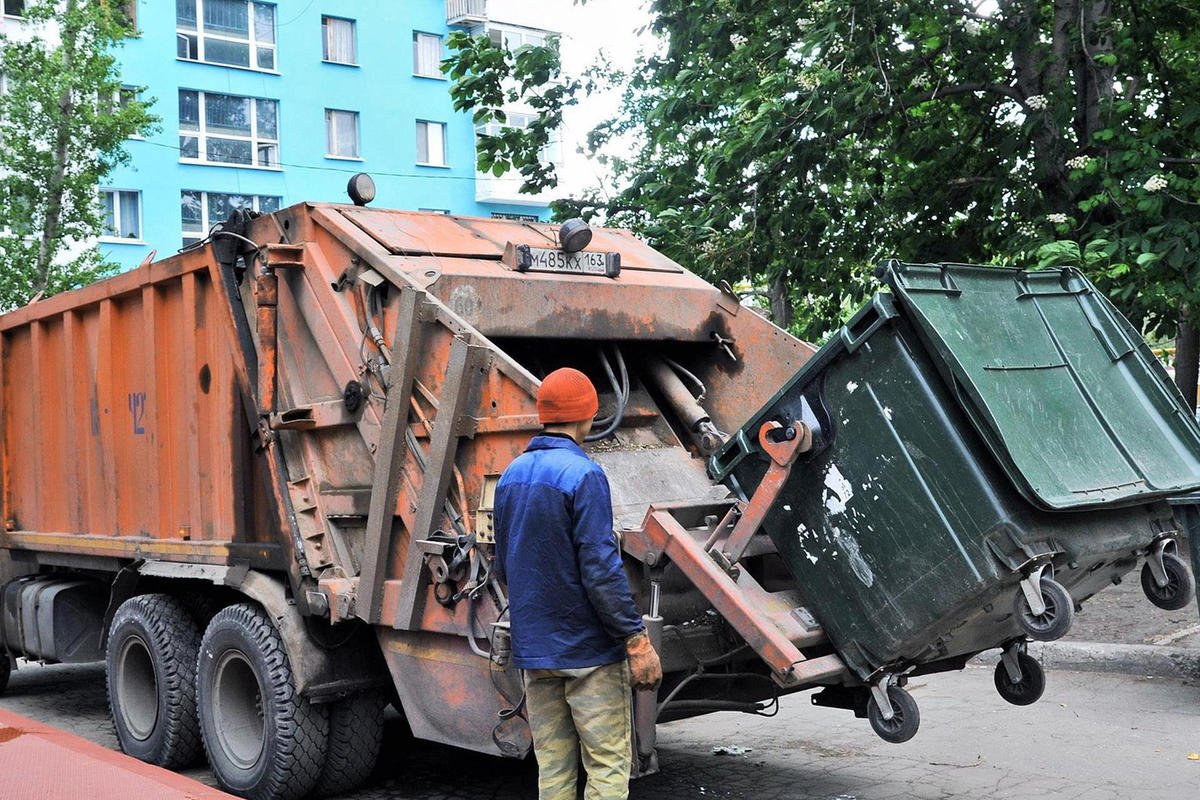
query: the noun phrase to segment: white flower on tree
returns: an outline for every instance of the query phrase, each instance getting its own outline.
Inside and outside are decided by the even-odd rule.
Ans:
[[[1151,193],[1155,193],[1167,188],[1168,182],[1166,178],[1160,175],[1154,175],[1144,183],[1142,188],[1146,191]]]
[[[1071,219],[1068,215],[1061,213],[1051,213],[1046,216],[1046,220],[1051,223],[1057,225],[1061,225],[1070,223]]]
[[[1093,161],[1092,157],[1085,155],[1081,155],[1072,158],[1066,161],[1066,166],[1071,169],[1084,169]]]
[[[978,36],[982,31],[983,26],[980,21],[973,19],[969,19],[964,22],[963,28],[965,33],[971,36]]]
[[[1048,106],[1048,102],[1045,96],[1041,95],[1034,95],[1027,98],[1025,102],[1028,107],[1033,110],[1043,110]]]

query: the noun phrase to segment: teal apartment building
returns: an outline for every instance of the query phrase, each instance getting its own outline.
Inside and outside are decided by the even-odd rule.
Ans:
[[[520,179],[475,174],[475,130],[469,115],[453,112],[448,83],[438,69],[450,30],[485,32],[510,46],[543,42],[546,31],[489,19],[487,0],[174,0],[140,0],[125,5],[137,32],[119,52],[125,99],[140,91],[161,119],[159,131],[128,143],[131,162],[115,171],[100,189],[108,218],[100,249],[108,259],[126,268],[136,265],[153,249],[160,259],[201,238],[236,207],[267,212],[302,200],[346,202],[346,183],[355,172],[369,172],[378,188],[375,206],[522,219],[546,219],[548,197],[519,194]],[[509,124],[521,124],[528,117],[513,107]],[[558,162],[562,153],[551,147],[545,157]]]

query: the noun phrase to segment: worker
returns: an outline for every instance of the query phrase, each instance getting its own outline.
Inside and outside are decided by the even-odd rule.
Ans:
[[[580,449],[598,409],[597,392],[588,378],[578,370],[563,367],[545,376],[536,399],[541,431],[503,473],[496,491],[494,518],[497,569],[508,585],[513,664],[524,670],[527,712],[539,771],[539,800],[575,800],[580,750],[587,779],[584,800],[622,800],[627,797],[631,765],[630,689],[656,689],[662,678],[661,666],[632,598],[614,533],[610,490],[603,470]]]

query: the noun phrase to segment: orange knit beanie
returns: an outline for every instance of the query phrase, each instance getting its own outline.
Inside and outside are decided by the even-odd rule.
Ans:
[[[598,409],[598,396],[593,384],[582,372],[572,368],[560,368],[550,373],[542,382],[537,395],[537,406],[539,421],[543,424],[583,421],[594,417]]]

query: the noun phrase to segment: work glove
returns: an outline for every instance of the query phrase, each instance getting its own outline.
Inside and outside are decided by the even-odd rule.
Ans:
[[[626,646],[631,672],[631,685],[634,690],[652,690],[657,689],[662,679],[662,669],[660,660],[650,641],[647,631],[643,630],[626,639]]]

